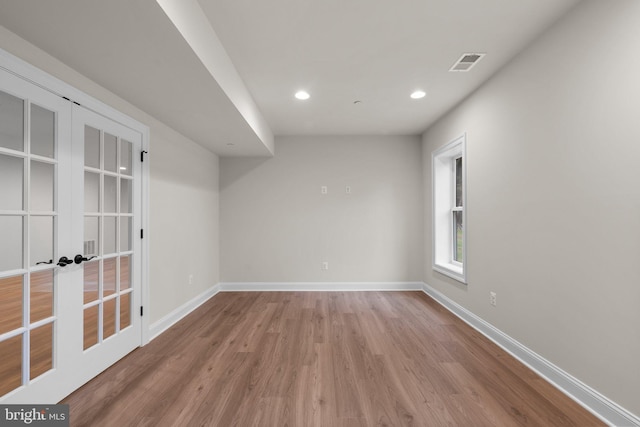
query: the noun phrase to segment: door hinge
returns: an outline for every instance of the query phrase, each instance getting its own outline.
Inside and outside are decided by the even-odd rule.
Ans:
[[[61,96],[62,98],[79,106],[81,106],[81,104],[65,96]]]
[[[142,318],[143,314],[143,306],[140,306],[140,315]]]
[[[144,231],[142,228],[140,231],[140,238],[143,239],[144,237]]]
[[[144,162],[144,155],[149,153],[147,152],[149,151],[142,150],[141,153],[140,158],[141,162]]]

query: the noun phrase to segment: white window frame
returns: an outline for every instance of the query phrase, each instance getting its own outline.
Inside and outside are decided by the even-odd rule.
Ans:
[[[468,229],[466,217],[467,204],[466,199],[466,167],[467,163],[466,152],[466,135],[465,133],[432,153],[432,198],[433,248],[433,270],[466,284],[467,242]],[[456,211],[462,211],[462,221],[464,229],[462,241],[462,256],[463,262],[456,261],[454,256],[455,246],[455,233],[453,215]],[[456,206],[456,168],[455,164],[457,158],[462,158],[462,207]]]

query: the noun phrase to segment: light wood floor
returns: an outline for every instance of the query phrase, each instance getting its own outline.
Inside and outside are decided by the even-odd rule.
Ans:
[[[496,346],[420,292],[284,292],[280,293],[221,293],[146,346],[135,351],[67,398],[72,426],[392,426],[603,426],[597,419]]]

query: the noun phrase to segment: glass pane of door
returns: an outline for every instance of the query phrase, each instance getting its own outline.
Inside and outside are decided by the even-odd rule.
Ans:
[[[7,155],[0,153],[0,182],[3,183],[0,187],[0,210],[23,210],[23,199],[24,185],[23,181],[24,173],[24,158]]]
[[[98,300],[99,288],[99,279],[100,261],[92,261],[84,263],[84,287],[83,285],[84,294],[83,301],[85,304],[93,302]]]
[[[116,246],[117,234],[116,230],[117,224],[117,217],[104,217],[104,240],[103,255],[109,255],[115,253],[117,245]]]
[[[116,293],[116,266],[117,258],[108,258],[103,261],[103,273],[104,277],[103,284],[103,296],[106,297]]]
[[[2,341],[0,341],[0,354],[2,354],[2,364],[0,364],[0,396],[4,395],[21,386],[22,384],[22,362],[23,356],[22,352],[23,344],[22,342],[23,338],[22,334]]]
[[[30,308],[31,312],[30,319],[32,323],[48,318],[54,315],[54,274],[52,269],[31,273],[30,288]]]
[[[131,297],[130,299],[131,294],[127,293],[120,296],[120,330],[124,329],[131,324]]]
[[[117,139],[115,136],[108,133],[104,133],[104,170],[112,172],[116,172],[117,164]]]
[[[0,299],[0,311],[1,315],[0,328],[0,335],[11,331],[20,328],[23,322],[23,275],[18,276],[8,277],[0,279],[0,295],[3,295]]]
[[[84,141],[84,150],[85,166],[93,168],[100,168],[101,159],[100,152],[100,131],[94,128],[89,126],[85,126]]]
[[[19,269],[23,267],[24,239],[24,216],[10,215],[0,215],[0,235],[3,237],[0,240],[0,252],[4,254],[4,257],[0,257],[0,272]],[[0,204],[3,202],[0,199]]]
[[[30,379],[34,379],[53,368],[53,323],[49,323],[31,330],[30,341]]]
[[[111,213],[117,213],[117,198],[116,200],[117,192],[117,178],[112,176],[104,176],[104,212]]]
[[[98,329],[99,309],[99,305],[93,305],[84,309],[84,316],[83,327],[84,333],[83,349],[88,349],[98,343]]]
[[[84,179],[84,200],[85,212],[95,213],[99,212],[100,208],[100,175],[96,173],[89,172],[85,172]]]
[[[37,155],[49,158],[55,158],[55,112],[31,103],[31,153]]]
[[[48,263],[49,261],[54,259],[53,251],[54,237],[54,216],[31,216],[30,221],[30,262],[31,266],[35,266],[41,263]]]
[[[104,301],[103,309],[104,311],[104,320],[103,339],[107,339],[116,333],[116,299],[112,298]]]
[[[120,159],[119,170],[121,174],[128,176],[132,176],[132,143],[126,140],[122,139],[120,146]]]
[[[0,147],[14,150],[24,152],[24,100],[7,93],[0,91],[0,132],[3,136],[0,140]]]
[[[30,211],[51,212],[54,210],[54,189],[55,165],[38,161],[32,161],[30,171],[31,182],[30,183]]]

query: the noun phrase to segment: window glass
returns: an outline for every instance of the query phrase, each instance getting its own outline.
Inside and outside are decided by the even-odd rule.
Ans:
[[[453,245],[454,249],[453,256],[454,260],[461,263],[463,262],[463,218],[462,211],[453,211],[453,220],[454,240]]]
[[[463,206],[463,200],[462,193],[463,195],[462,180],[462,157],[460,157],[455,160],[455,187],[456,201],[455,206],[459,207]]]

